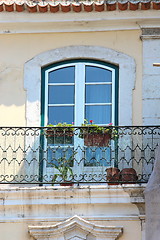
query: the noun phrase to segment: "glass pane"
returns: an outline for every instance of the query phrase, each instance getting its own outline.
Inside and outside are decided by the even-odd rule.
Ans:
[[[111,103],[111,96],[112,98],[111,93],[112,95],[111,86],[113,85],[86,85],[86,103]]]
[[[62,160],[63,161],[66,159],[68,162],[70,167],[73,167],[73,163],[72,158],[70,162],[69,161],[71,157],[73,154],[73,148],[69,147],[71,148],[67,148],[61,147],[62,148],[56,147],[54,147],[48,146],[47,152],[48,154],[47,162],[48,164],[47,165],[52,167],[54,166],[48,163],[53,163],[56,166],[58,166],[60,161]]]
[[[112,72],[108,70],[98,67],[86,66],[86,82],[112,82]]]
[[[48,91],[48,98],[49,104],[73,104],[74,102],[74,86],[49,86]]]
[[[111,106],[103,106],[99,105],[101,106],[86,106],[85,113],[85,118],[89,120],[94,120],[92,121],[96,124],[107,124],[111,122]]]
[[[53,107],[48,107],[48,124],[56,124],[60,122],[63,122],[70,123],[74,122],[74,107],[72,106],[60,106],[56,107],[52,106]]]
[[[49,73],[49,78],[48,82],[51,83],[74,83],[75,75],[75,67],[63,67],[63,68],[55,70]]]
[[[85,154],[85,158],[84,165],[87,166],[111,166],[111,149],[108,147],[103,148],[105,147],[98,148],[96,147],[89,147],[91,148],[86,148]]]

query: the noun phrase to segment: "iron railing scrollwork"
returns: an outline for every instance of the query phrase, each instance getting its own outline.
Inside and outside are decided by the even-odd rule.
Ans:
[[[90,131],[85,127],[76,127],[68,128],[68,129],[61,127],[57,130],[47,127],[0,127],[0,184],[47,184],[54,185],[65,184],[69,185],[73,184],[100,183],[118,184],[125,183],[147,183],[153,170],[155,159],[155,154],[160,141],[160,126],[109,126],[110,131],[107,137],[104,131],[101,136],[95,131]]]

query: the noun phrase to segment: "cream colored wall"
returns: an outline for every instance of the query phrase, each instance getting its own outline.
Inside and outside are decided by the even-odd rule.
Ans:
[[[0,126],[25,126],[25,107],[26,95],[23,86],[23,68],[25,63],[33,57],[42,52],[66,46],[77,45],[91,45],[107,47],[129,55],[135,59],[136,65],[136,76],[135,88],[133,92],[133,125],[140,125],[142,122],[142,61],[142,43],[140,39],[141,30],[125,30],[123,31],[83,32],[77,33],[64,33],[22,34],[0,34],[0,41],[1,42],[0,49],[1,53],[0,58],[1,65],[0,66],[0,87],[1,91],[0,98],[0,110],[1,114],[0,121]],[[126,79],[127,82],[130,79]]]
[[[8,223],[0,223],[0,229],[1,233],[0,240],[10,240],[8,239],[17,240],[33,240],[33,238],[29,235],[28,230],[28,225],[43,224],[39,222],[35,222],[29,221],[27,222],[20,222],[14,223],[16,222]],[[143,239],[141,237],[141,222],[139,221],[128,221],[112,222],[114,221],[104,222],[98,221],[97,223],[98,225],[111,226],[123,226],[124,234],[118,239],[121,240],[135,240],[135,239],[139,240]]]

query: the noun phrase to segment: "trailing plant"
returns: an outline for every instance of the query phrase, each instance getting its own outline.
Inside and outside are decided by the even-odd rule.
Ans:
[[[118,137],[118,133],[116,129],[112,127],[112,123],[110,123],[106,126],[101,126],[93,123],[93,120],[87,121],[89,120],[85,119],[83,124],[81,125],[82,127],[81,126],[79,137],[82,138],[86,135],[95,134],[106,134],[110,135],[110,139],[111,137],[112,139]]]
[[[65,122],[61,123],[59,123],[56,125],[51,124],[47,125],[45,130],[44,133],[44,134],[48,140],[48,143],[51,144],[71,144],[72,142],[72,138],[74,134],[74,128],[72,128],[73,124],[68,124]]]
[[[55,132],[55,133],[59,132],[57,133],[73,132],[74,131],[73,124],[67,124],[66,122],[60,123],[60,121],[57,125],[49,124],[45,127],[48,129],[45,130],[46,136],[48,132],[51,131]]]

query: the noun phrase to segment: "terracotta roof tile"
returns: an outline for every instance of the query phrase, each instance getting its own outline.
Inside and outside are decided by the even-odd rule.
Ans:
[[[37,1],[33,0],[29,1],[27,0],[23,1],[19,0],[17,3],[17,1],[3,0],[5,1],[0,0],[0,12],[4,11],[9,12],[17,11],[18,12],[27,12],[34,13],[38,12],[42,13],[49,12],[55,13],[60,11],[66,13],[71,11],[76,12],[78,13],[82,11],[89,12],[94,11],[98,12],[107,11],[125,11],[129,10],[134,11],[139,10],[147,10],[151,9],[156,10],[160,10],[160,0],[108,0],[86,1],[80,0],[79,2],[59,0],[53,0],[55,1],[49,0]]]

